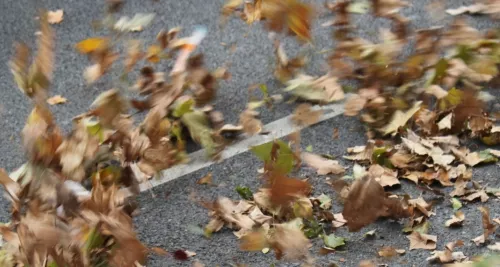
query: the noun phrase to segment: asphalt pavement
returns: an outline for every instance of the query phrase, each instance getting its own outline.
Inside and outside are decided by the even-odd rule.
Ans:
[[[54,27],[56,34],[56,63],[52,95],[60,94],[68,99],[68,103],[52,107],[59,125],[66,131],[70,130],[72,117],[86,111],[97,95],[113,86],[109,75],[91,86],[87,86],[81,73],[89,63],[85,56],[79,55],[73,48],[78,41],[103,34],[92,30],[91,21],[102,18],[105,6],[104,1],[78,0],[39,1],[31,0],[3,0],[0,4],[0,91],[0,166],[11,172],[25,160],[20,143],[20,133],[30,109],[30,103],[15,86],[7,64],[13,53],[13,41],[23,41],[33,46],[37,29],[36,6],[43,6],[50,10],[64,9],[64,20]],[[230,230],[224,230],[207,239],[197,231],[209,221],[206,210],[190,200],[192,193],[214,201],[219,195],[239,199],[233,188],[239,185],[257,189],[259,185],[257,170],[262,167],[261,162],[248,151],[142,193],[139,198],[140,214],[135,220],[140,239],[147,245],[161,247],[167,250],[186,249],[198,253],[194,257],[208,266],[230,266],[239,262],[253,266],[299,266],[295,264],[276,261],[272,252],[265,254],[239,251],[237,239]],[[248,86],[265,83],[272,93],[280,93],[283,87],[272,77],[273,49],[266,32],[259,24],[249,26],[238,19],[232,19],[223,27],[219,26],[220,12],[224,0],[202,0],[168,1],[128,0],[121,13],[131,16],[136,13],[152,12],[156,14],[154,21],[144,31],[132,34],[150,44],[160,30],[180,26],[186,29],[180,34],[187,37],[195,25],[207,25],[209,34],[198,50],[204,53],[208,68],[214,68],[230,63],[231,80],[221,82],[214,108],[223,113],[228,123],[236,123],[248,100]],[[323,242],[315,240],[310,252],[318,257],[319,267],[335,262],[340,266],[357,266],[360,260],[369,259],[392,266],[426,266],[425,258],[430,256],[429,251],[420,250],[408,251],[409,242],[402,233],[400,224],[388,221],[380,221],[353,235],[341,229],[336,233],[349,239],[344,249],[325,256],[316,255]],[[357,119],[340,115],[302,131],[302,147],[312,146],[315,153],[344,155],[347,147],[365,144],[364,129]],[[442,250],[448,241],[465,240],[465,246],[459,249],[467,256],[480,255],[488,250],[484,247],[478,247],[469,240],[482,233],[481,216],[476,204],[468,204],[463,209],[466,219],[462,228],[450,229],[443,226],[453,211],[446,202],[435,206],[436,216],[432,216],[430,233],[438,237],[437,248]],[[314,47],[310,53],[311,61],[306,70],[308,74],[317,75],[324,73],[326,53],[321,52],[332,47],[331,30],[320,25],[332,17],[323,13],[315,20],[313,33]],[[412,21],[412,29],[426,28],[435,25],[446,25],[453,18],[445,14],[429,13],[426,8],[431,1],[411,1],[411,6],[401,12]],[[353,16],[360,36],[376,41],[378,27],[389,27],[388,22],[366,14]],[[500,187],[500,172],[497,164],[475,168],[473,178],[493,187]],[[270,110],[262,110],[261,117],[264,125],[290,114],[296,106],[285,101]],[[335,196],[323,177],[317,176],[313,170],[304,168],[296,175],[309,178],[315,188],[314,196],[323,193]],[[171,256],[163,257],[152,255],[148,266],[190,266],[192,261],[176,261]],[[406,254],[390,259],[377,258],[377,250],[384,245],[407,250]],[[484,16],[468,19],[475,28],[486,29],[500,26]],[[423,193],[405,181],[396,192],[405,192],[416,198]],[[491,198],[488,204],[492,218],[500,217],[499,201]],[[213,174],[215,186],[197,185],[196,181],[209,172]],[[293,38],[287,38],[285,48],[291,56],[301,49]],[[3,198],[0,202],[0,221],[9,221],[8,203]],[[377,228],[377,237],[371,241],[362,238],[363,232]],[[457,7],[473,1],[447,0],[446,7]],[[338,128],[340,139],[332,140],[333,128]],[[157,70],[167,70],[169,65],[163,63],[157,66]],[[340,212],[342,208],[334,199],[334,212]],[[320,11],[323,1],[314,1]],[[423,194],[423,198],[430,199],[434,196]],[[342,162],[346,166],[352,166],[351,162]]]

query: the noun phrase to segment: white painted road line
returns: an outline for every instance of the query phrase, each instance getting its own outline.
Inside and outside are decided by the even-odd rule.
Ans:
[[[145,191],[154,187],[179,178],[185,175],[217,163],[247,151],[253,146],[260,145],[288,135],[296,131],[303,129],[307,127],[294,125],[291,119],[292,115],[290,115],[270,123],[264,126],[264,130],[271,132],[266,135],[257,135],[249,137],[233,144],[225,148],[219,162],[211,161],[207,158],[203,149],[190,154],[189,155],[190,161],[186,164],[182,164],[176,165],[161,172],[160,176],[143,183],[140,186],[141,191]],[[324,121],[344,113],[343,102],[333,104],[321,106],[314,106],[313,110],[322,110],[323,114],[317,123]]]

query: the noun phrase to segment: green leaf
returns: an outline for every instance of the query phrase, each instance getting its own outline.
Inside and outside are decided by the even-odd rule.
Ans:
[[[94,228],[88,233],[88,234],[85,241],[84,247],[85,251],[89,252],[94,249],[100,248],[104,243],[104,239],[98,231]]]
[[[456,198],[451,198],[451,200],[450,200],[452,204],[453,209],[456,211],[460,209],[461,207],[462,209],[462,203]]]
[[[179,118],[183,116],[185,114],[192,111],[193,110],[194,100],[193,98],[188,98],[190,99],[187,99],[181,103],[177,104],[177,105],[173,111],[172,115],[175,117]]]
[[[459,90],[455,88],[451,88],[448,92],[447,96],[440,100],[439,103],[439,109],[441,110],[445,110],[449,108],[460,104],[463,100],[463,91]]]
[[[355,1],[348,5],[347,11],[351,13],[362,14],[366,14],[369,10],[371,7],[371,6],[370,2],[364,1]]]
[[[201,111],[192,111],[194,112],[185,113],[181,118],[182,123],[187,127],[193,140],[198,143],[202,145],[205,150],[206,154],[211,157],[216,155],[218,151],[218,144],[214,141],[213,136],[213,130],[210,128],[208,119],[206,116],[206,114]]]
[[[425,221],[425,222],[421,224],[414,227],[413,226],[413,231],[419,232],[421,234],[427,234],[429,230],[430,226],[430,223],[427,221]]]
[[[304,234],[307,238],[311,239],[316,237],[323,233],[323,229],[322,224],[319,223],[315,220],[308,220],[305,222],[305,226],[303,229]]]
[[[313,146],[312,145],[308,145],[305,150],[308,152],[313,152]]]
[[[240,197],[246,200],[253,200],[253,194],[249,188],[247,187],[238,186],[236,187],[236,191],[240,196]]]
[[[331,235],[327,235],[323,236],[323,240],[326,247],[334,249],[341,246],[345,245],[346,238],[338,237],[333,234],[329,234]]]
[[[482,161],[480,162],[487,163],[493,163],[498,161],[498,158],[490,153],[488,148],[479,152],[479,157],[480,157]]]
[[[266,85],[265,84],[261,84],[259,87],[259,88],[262,93],[264,97],[264,98],[268,98],[269,96],[268,89]]]
[[[292,151],[288,144],[280,140],[275,140],[279,147],[275,168],[281,172],[288,173],[292,170],[295,163],[295,159]],[[273,145],[273,142],[269,142],[258,146],[254,146],[250,149],[258,158],[262,160],[266,163],[269,163],[271,159],[271,153]]]
[[[446,70],[448,69],[449,64],[447,60],[445,59],[440,59],[435,65],[433,77],[431,81],[431,84],[435,84],[439,82],[446,74]]]
[[[393,169],[394,167],[392,163],[387,155],[387,148],[385,147],[381,147],[374,149],[374,150],[372,154],[372,160],[378,164],[385,167]]]
[[[97,136],[99,140],[99,142],[103,142],[104,140],[104,134],[103,130],[104,130],[102,126],[98,121],[87,120],[84,122],[87,130],[90,135]]]

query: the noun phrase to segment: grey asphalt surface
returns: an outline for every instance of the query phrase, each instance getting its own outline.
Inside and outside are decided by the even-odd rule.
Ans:
[[[230,230],[224,230],[207,239],[191,229],[204,226],[209,220],[206,210],[189,200],[189,195],[193,192],[207,199],[215,200],[218,195],[239,199],[234,189],[237,185],[248,186],[253,190],[258,189],[257,170],[263,166],[249,151],[153,189],[154,196],[148,191],[139,196],[141,214],[135,219],[139,235],[142,241],[150,246],[159,246],[171,251],[186,249],[198,253],[194,258],[210,266],[228,266],[232,263],[243,263],[252,266],[269,266],[272,262],[279,266],[299,266],[292,263],[277,262],[272,252],[267,254],[242,252],[238,250],[238,241]],[[237,122],[239,113],[244,109],[248,98],[247,88],[253,84],[265,83],[272,93],[279,93],[282,87],[275,80],[272,75],[273,49],[266,33],[260,25],[249,26],[238,19],[231,19],[223,29],[219,27],[219,13],[224,0],[156,1],[134,1],[128,0],[122,13],[130,16],[139,12],[154,12],[158,16],[143,32],[133,34],[151,44],[159,30],[180,26],[184,27],[183,36],[189,35],[195,25],[207,25],[209,32],[199,51],[205,54],[207,66],[214,69],[226,63],[231,63],[232,80],[221,82],[215,107],[224,114],[227,122]],[[95,84],[87,87],[82,75],[83,70],[89,63],[85,56],[77,54],[73,47],[78,41],[103,34],[92,32],[91,21],[102,17],[104,10],[104,1],[79,0],[60,0],[56,1],[38,1],[39,5],[51,10],[64,9],[64,22],[54,26],[56,34],[56,66],[52,95],[60,94],[69,99],[66,104],[53,107],[58,123],[66,131],[70,130],[72,117],[85,111],[97,95],[113,86],[109,75]],[[30,104],[14,84],[7,63],[13,53],[12,44],[19,39],[33,45],[37,28],[35,1],[27,0],[3,0],[0,4],[0,91],[0,166],[11,171],[24,162],[24,158],[20,144],[20,131],[30,110]],[[355,234],[351,234],[342,229],[336,233],[349,239],[346,247],[336,253],[318,257],[319,267],[335,262],[341,266],[356,266],[362,259],[373,259],[379,263],[386,263],[390,266],[426,266],[425,258],[431,255],[426,250],[407,251],[405,255],[391,259],[376,258],[378,249],[383,246],[408,249],[409,242],[402,233],[400,224],[387,221],[380,221]],[[364,144],[364,130],[357,119],[339,116],[302,131],[302,147],[312,145],[315,153],[326,153],[334,155],[343,155],[347,147]],[[453,212],[448,202],[436,205],[436,216],[432,217],[430,233],[438,236],[438,249],[444,249],[445,243],[460,239],[465,241],[465,246],[459,249],[469,256],[480,255],[488,250],[484,247],[478,247],[469,240],[483,233],[477,204],[468,204],[463,208],[466,218],[463,228],[447,229],[443,225]],[[331,15],[320,15],[314,23],[313,35],[315,47],[306,73],[318,75],[322,74],[327,53],[315,53],[332,47],[331,29],[319,26],[329,19]],[[426,28],[435,25],[446,25],[452,18],[444,14],[442,18],[428,14],[425,8],[431,1],[412,1],[412,7],[404,8],[401,13],[412,20],[412,29]],[[359,35],[374,41],[378,33],[377,27],[389,27],[388,22],[368,15],[355,15],[354,20],[358,26]],[[500,187],[499,168],[495,164],[474,169],[474,179],[482,181],[493,187]],[[295,104],[280,103],[271,111],[263,110],[261,117],[265,124],[291,114]],[[326,185],[324,177],[317,177],[312,170],[303,167],[298,176],[308,176],[315,187],[315,196],[324,193],[334,196],[334,192]],[[161,257],[152,255],[148,266],[190,266],[192,261],[183,262],[174,260],[171,256]],[[471,24],[481,30],[500,26],[486,17],[470,17]],[[402,188],[395,190],[416,197],[423,193],[409,183],[403,182]],[[197,185],[196,180],[212,171],[216,186]],[[500,217],[500,207],[498,200],[492,199],[486,205],[490,207],[492,218]],[[0,202],[0,221],[9,221],[8,204],[3,198]],[[286,42],[286,51],[292,56],[300,47],[290,37]],[[365,240],[361,238],[364,232],[377,228],[377,237],[373,240]],[[473,1],[448,0],[447,7],[456,7]],[[316,255],[322,242],[316,239],[310,253]],[[340,139],[331,141],[333,128],[340,129]],[[340,212],[342,208],[334,198],[334,212]],[[157,70],[167,70],[168,64],[157,65]],[[425,200],[432,200],[433,195],[423,194]],[[229,47],[236,44],[236,51],[231,53]],[[323,1],[315,1],[320,11]],[[351,166],[350,162],[342,162],[346,166]]]

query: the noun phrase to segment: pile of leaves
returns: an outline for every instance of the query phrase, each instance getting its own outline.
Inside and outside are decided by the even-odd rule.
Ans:
[[[409,235],[410,249],[428,249],[433,251],[428,260],[443,263],[468,261],[468,257],[454,249],[464,244],[460,240],[449,243],[444,251],[435,250],[437,237],[428,234],[430,216],[434,215],[433,206],[421,197],[414,199],[407,195],[396,195],[385,191],[399,184],[401,179],[411,180],[421,190],[430,192],[450,202],[457,212],[446,224],[447,228],[460,226],[466,216],[459,210],[463,202],[487,202],[490,196],[499,197],[498,189],[488,187],[472,179],[472,166],[498,162],[500,150],[490,149],[471,151],[464,145],[464,140],[476,139],[488,146],[500,144],[500,127],[496,125],[497,115],[487,113],[486,105],[495,97],[481,90],[485,86],[495,86],[498,73],[500,36],[493,29],[484,34],[466,24],[465,17],[456,17],[448,28],[436,27],[409,32],[409,21],[397,12],[409,4],[403,1],[379,0],[364,2],[342,0],[325,4],[326,9],[334,12],[336,18],[323,26],[334,26],[333,35],[336,44],[328,60],[331,70],[320,78],[305,75],[300,69],[308,62],[304,55],[289,60],[279,39],[274,36],[276,63],[275,77],[286,85],[285,91],[305,101],[322,104],[344,99],[342,84],[346,81],[361,85],[345,102],[345,116],[359,116],[366,126],[368,139],[367,145],[349,148],[344,158],[355,162],[352,176],[343,176],[345,169],[336,161],[325,156],[302,152],[297,144],[297,132],[289,144],[279,140],[251,149],[265,163],[262,188],[252,194],[248,188],[236,189],[244,199],[236,202],[223,197],[207,205],[212,219],[205,229],[209,233],[218,231],[225,225],[236,230],[235,235],[240,239],[242,250],[275,250],[276,257],[304,261],[304,266],[312,266],[314,261],[308,249],[311,245],[308,239],[321,236],[325,244],[324,250],[333,249],[344,244],[344,239],[334,235],[334,229],[346,225],[349,231],[357,231],[381,218],[404,219],[406,225],[402,230]],[[313,10],[312,6],[296,1],[256,1],[228,1],[222,12],[225,17],[234,13],[250,24],[262,19],[270,31],[279,33],[285,31],[302,42],[313,40],[309,31],[313,13],[304,10]],[[306,179],[289,177],[291,170],[300,168],[303,163],[316,169],[319,176],[328,174],[338,177],[330,182],[344,206],[342,214],[331,213],[331,198],[323,194],[316,197],[311,196],[313,189]],[[392,29],[381,29],[379,44],[354,36],[354,27],[350,22],[350,13],[363,13],[371,8],[373,16],[392,21]],[[311,104],[300,104],[292,117],[295,123],[308,125],[318,121],[322,112],[313,110]],[[485,243],[495,232],[498,223],[492,223],[487,207],[480,207],[485,232],[471,241],[479,245]],[[465,12],[495,14],[496,1],[486,1],[477,5],[447,12],[454,15]],[[380,256],[393,256],[399,253],[393,248],[386,248],[379,252]],[[403,47],[408,46],[411,39],[415,40],[411,54],[402,55]],[[434,186],[454,188],[449,191]]]
[[[208,104],[215,98],[218,80],[230,77],[224,67],[211,72],[203,66],[203,54],[191,55],[206,35],[205,27],[198,27],[191,37],[178,38],[179,28],[160,32],[155,43],[144,51],[139,40],[129,40],[127,32],[140,30],[152,21],[153,14],[138,14],[132,18],[115,16],[121,6],[120,1],[110,1],[107,14],[99,25],[110,32],[109,36],[89,38],[78,43],[75,48],[93,63],[83,73],[88,83],[93,83],[111,70],[112,65],[121,58],[115,50],[120,41],[129,44],[121,79],[114,82],[116,87],[99,95],[88,112],[73,118],[73,130],[65,137],[55,121],[49,105],[65,102],[61,96],[49,97],[54,65],[54,34],[50,24],[54,23],[53,12],[40,11],[40,31],[38,35],[38,51],[30,65],[30,50],[26,44],[16,43],[16,54],[9,64],[19,89],[32,101],[33,109],[22,132],[23,145],[28,161],[15,172],[8,174],[2,169],[0,173],[0,182],[6,190],[12,203],[12,220],[0,227],[4,242],[0,255],[1,266],[142,266],[146,261],[149,249],[136,238],[132,221],[137,206],[133,197],[139,193],[141,184],[172,165],[189,162],[185,143],[192,140],[204,147],[208,158],[217,159],[225,145],[243,131],[258,132],[260,123],[251,111],[242,114],[241,125],[225,125],[222,114]],[[174,65],[168,76],[148,65],[139,70],[139,78],[135,84],[127,84],[127,76],[139,62],[154,64],[162,60],[169,60],[176,56]],[[147,114],[141,123],[136,123],[128,111],[132,107]],[[129,89],[139,94],[142,99],[126,99],[123,89]]]

